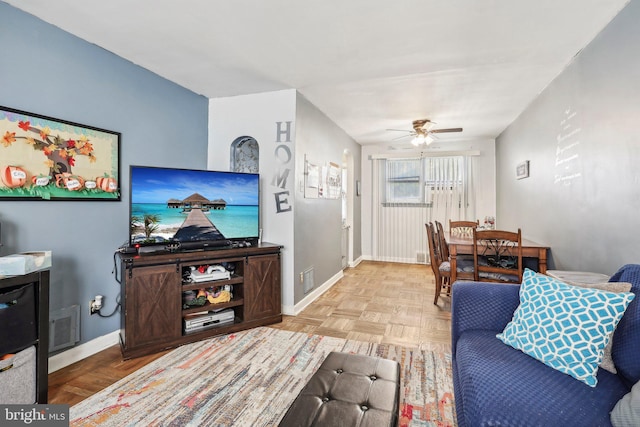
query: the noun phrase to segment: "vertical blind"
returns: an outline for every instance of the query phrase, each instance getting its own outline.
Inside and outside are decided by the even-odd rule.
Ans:
[[[378,184],[374,187],[373,202],[374,210],[373,214],[372,247],[374,259],[384,261],[415,263],[424,263],[429,261],[425,224],[430,221],[439,221],[446,225],[450,220],[475,219],[474,160],[472,156],[455,156],[449,157],[408,158],[404,159],[373,159],[373,180]]]

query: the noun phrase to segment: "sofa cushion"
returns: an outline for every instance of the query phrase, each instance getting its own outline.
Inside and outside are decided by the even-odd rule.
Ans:
[[[491,330],[467,330],[461,334],[456,344],[456,357],[454,361],[454,377],[456,406],[459,426],[551,426],[560,425],[564,427],[610,426],[609,414],[615,405],[629,390],[619,377],[604,370],[598,372],[598,386],[593,388],[545,365],[521,352],[503,344]]]
[[[639,298],[635,298],[628,307],[614,334],[612,352],[613,360],[619,375],[624,377],[629,387],[640,381],[640,343],[640,303]],[[640,265],[636,264],[627,264],[619,269],[611,278],[610,281],[625,282],[629,282],[633,285],[631,291],[636,294],[640,293]]]
[[[611,422],[614,427],[631,427],[640,425],[640,381],[633,386],[631,391],[622,398],[615,406],[611,414]]]
[[[548,276],[526,269],[523,275],[523,282],[520,289],[520,304],[516,310],[513,319],[497,337],[505,343],[541,361],[547,365],[579,380],[592,387],[596,387],[598,366],[602,360],[604,349],[623,314],[635,295],[631,293],[618,293],[575,287]]]

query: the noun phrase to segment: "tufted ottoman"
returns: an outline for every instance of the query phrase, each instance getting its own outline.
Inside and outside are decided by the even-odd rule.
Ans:
[[[359,426],[397,426],[398,420],[400,369],[398,362],[370,356],[336,352],[332,352],[327,357],[318,370],[301,391],[279,424],[280,427]]]

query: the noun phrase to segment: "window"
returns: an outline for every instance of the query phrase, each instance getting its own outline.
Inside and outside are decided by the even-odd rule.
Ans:
[[[386,194],[385,203],[420,203],[424,202],[423,189],[423,168],[421,159],[390,159],[386,161]]]
[[[387,159],[385,171],[385,207],[399,204],[422,205],[431,205],[435,196],[441,196],[445,194],[449,196],[457,196],[461,191],[465,181],[463,157],[430,157],[419,159]]]
[[[427,246],[425,228],[424,224],[433,221],[439,221],[446,225],[450,219],[454,220],[475,218],[474,156],[479,156],[474,152],[469,152],[456,156],[438,156],[434,152],[416,158],[372,156],[372,185],[371,240],[371,252],[374,260],[413,263],[423,263],[427,256],[424,250]]]

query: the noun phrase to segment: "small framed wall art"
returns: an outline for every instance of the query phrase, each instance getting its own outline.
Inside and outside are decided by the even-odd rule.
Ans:
[[[516,168],[516,177],[517,179],[521,179],[529,177],[529,159],[518,164]]]
[[[106,130],[0,106],[0,200],[87,200],[120,201],[120,133]]]

